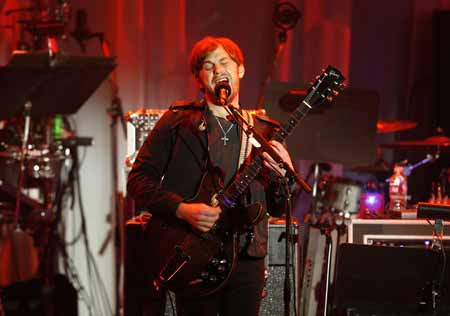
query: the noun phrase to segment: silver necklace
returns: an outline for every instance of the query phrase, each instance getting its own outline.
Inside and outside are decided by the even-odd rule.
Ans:
[[[218,116],[213,115],[216,120],[217,121],[220,128],[223,134],[223,137],[220,139],[224,142],[224,146],[226,146],[227,142],[227,141],[231,140],[227,137],[227,135],[231,130],[233,128],[233,124],[231,123],[227,131],[226,132],[220,122],[220,120],[216,117]]]

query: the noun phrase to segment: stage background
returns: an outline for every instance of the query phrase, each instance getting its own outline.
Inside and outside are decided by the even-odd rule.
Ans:
[[[378,120],[408,119],[419,122],[418,127],[412,131],[395,134],[376,135],[377,144],[398,139],[415,139],[431,136],[439,120],[433,99],[432,11],[450,9],[450,0],[383,0],[369,1],[347,0],[292,0],[301,13],[301,18],[294,30],[288,32],[287,46],[273,75],[275,81],[306,83],[313,80],[323,67],[331,64],[342,70],[350,87],[373,90],[379,94]],[[277,1],[248,0],[211,1],[195,0],[95,0],[72,1],[74,12],[82,7],[88,11],[88,24],[91,32],[102,32],[111,44],[113,55],[117,56],[119,92],[125,112],[142,108],[165,108],[176,99],[192,100],[198,98],[198,92],[189,72],[188,57],[193,43],[207,35],[231,37],[241,46],[245,54],[246,75],[242,85],[242,103],[245,108],[255,108],[261,84],[266,75],[272,57],[276,34],[272,21],[273,9]],[[114,302],[114,270],[112,242],[102,256],[97,253],[112,224],[107,218],[111,211],[112,192],[111,179],[110,121],[106,111],[111,101],[111,86],[106,81],[74,117],[77,122],[79,136],[94,136],[96,144],[86,150],[81,172],[82,188],[87,216],[88,230],[92,248],[111,301]],[[0,16],[0,62],[6,63],[19,35],[15,21],[19,16],[5,16]],[[83,284],[89,289],[91,283],[87,272],[81,243],[68,249],[79,270]],[[66,213],[69,240],[76,233],[79,221],[78,210]],[[115,166],[121,175],[118,191],[123,188],[122,164],[125,154],[125,140],[119,129],[119,165]],[[29,1],[10,0],[0,1],[3,11],[11,8],[29,5]],[[69,38],[64,45],[69,53],[81,53],[76,42]],[[97,40],[88,41],[88,54],[100,54],[101,50]],[[404,153],[387,152],[386,157],[390,160],[403,158]],[[80,304],[81,315],[88,315],[84,304]],[[420,173],[411,177],[411,183],[421,177]],[[301,155],[292,158],[300,161]]]

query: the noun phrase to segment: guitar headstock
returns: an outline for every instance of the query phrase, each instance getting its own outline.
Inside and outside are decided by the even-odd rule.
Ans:
[[[344,87],[343,82],[345,79],[339,70],[329,65],[316,79],[316,80],[309,89],[307,95],[303,101],[306,102],[312,107],[318,106],[326,100],[330,101],[342,91]]]

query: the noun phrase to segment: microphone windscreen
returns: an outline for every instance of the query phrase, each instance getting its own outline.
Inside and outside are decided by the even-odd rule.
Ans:
[[[218,83],[215,88],[215,93],[218,98],[220,98],[221,94],[221,90],[224,89],[226,90],[226,94],[228,98],[229,97],[231,93],[231,88],[228,82],[223,81]]]

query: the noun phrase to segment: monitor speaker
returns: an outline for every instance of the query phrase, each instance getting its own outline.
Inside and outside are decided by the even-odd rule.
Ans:
[[[448,268],[444,258],[448,257],[448,251],[444,257],[442,252],[429,249],[402,247],[374,246],[351,244],[341,244],[337,256],[336,275],[334,287],[334,299],[333,303],[335,310],[343,309],[350,310],[362,315],[449,315],[450,311],[449,279]]]
[[[39,315],[70,316],[78,316],[78,293],[65,275],[58,274],[53,277],[51,284],[49,284],[42,278],[31,279],[14,283],[1,289],[0,294],[0,315],[2,315],[2,306],[3,304],[4,315],[11,316]]]

